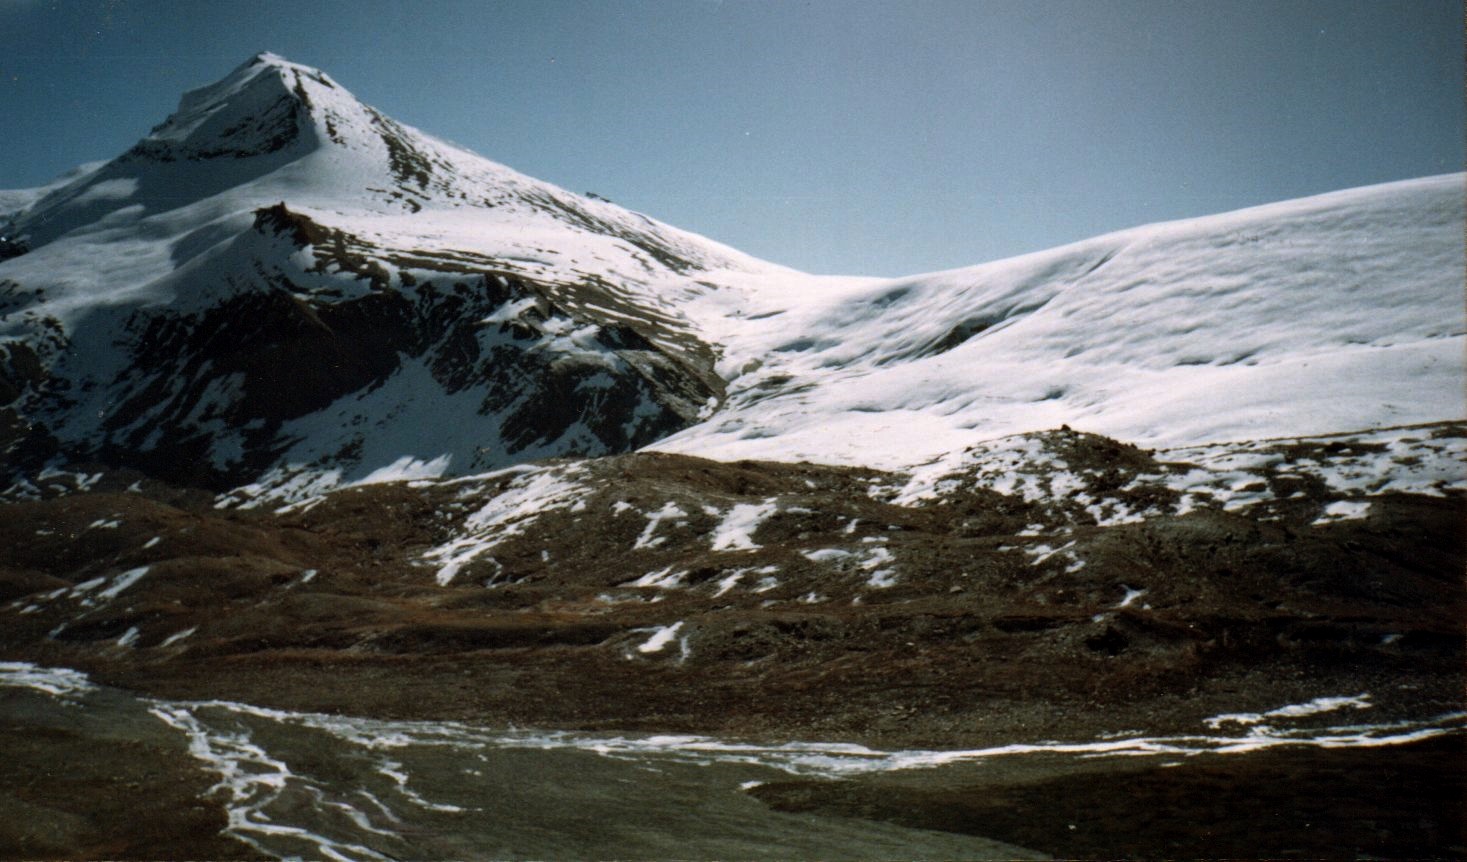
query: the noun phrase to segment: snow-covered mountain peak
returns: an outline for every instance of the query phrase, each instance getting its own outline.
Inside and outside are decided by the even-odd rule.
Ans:
[[[685,306],[698,296],[735,291],[729,281],[781,269],[612,204],[529,177],[388,118],[316,70],[262,53],[210,85],[185,93],[176,112],[123,155],[44,190],[10,195],[20,205],[0,226],[0,451],[34,451],[37,464],[57,451],[173,473],[187,450],[186,481],[209,483],[255,478],[263,467],[314,464],[352,478],[401,461],[464,472],[538,457],[627,451],[692,423],[722,396],[715,349]]]
[[[397,121],[361,101],[321,71],[262,52],[217,81],[184,94],[177,111],[125,153],[84,175],[43,191],[9,193],[12,225],[2,232],[33,251],[69,233],[124,230],[146,222],[145,232],[156,237],[223,221],[243,226],[253,211],[282,201],[374,244],[436,253],[442,250],[494,257],[499,267],[554,281],[582,281],[589,276],[645,288],[666,281],[690,282],[689,274],[721,270],[765,272],[778,268],[707,239],[678,230],[599,198],[577,194],[525,175]]]
[[[134,156],[169,161],[180,159],[241,158],[273,152],[295,144],[314,145],[316,126],[310,122],[314,100],[312,91],[338,90],[342,95],[330,100],[339,104],[356,101],[320,71],[288,61],[266,51],[238,67],[220,81],[184,93],[176,112],[145,137],[132,152]]]

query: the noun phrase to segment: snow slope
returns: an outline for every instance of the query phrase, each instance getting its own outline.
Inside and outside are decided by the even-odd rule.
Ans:
[[[729,397],[718,415],[654,445],[656,449],[730,459],[803,460],[905,469],[987,439],[1066,425],[1140,444],[1170,446],[1332,433],[1463,418],[1464,175],[1455,174],[1356,189],[1196,219],[1141,227],[1026,256],[958,270],[887,281],[830,285],[775,278],[752,291],[744,319],[705,323],[724,344]]]
[[[137,275],[162,275],[177,265],[164,256],[180,236],[192,235],[191,248],[207,248],[197,230],[221,223],[236,224],[255,208],[280,201],[383,246],[428,252],[465,249],[502,259],[513,271],[570,278],[592,272],[633,285],[656,284],[670,269],[771,267],[738,252],[597,199],[577,195],[523,175],[385,117],[359,101],[322,72],[262,53],[217,83],[183,95],[178,111],[122,156],[45,194],[15,218],[16,230],[35,250],[61,237],[96,244],[132,241],[111,251],[144,257],[156,267]]]

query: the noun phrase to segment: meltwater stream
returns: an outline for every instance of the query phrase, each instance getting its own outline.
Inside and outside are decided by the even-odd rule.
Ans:
[[[1040,742],[964,751],[880,751],[849,744],[792,743],[764,746],[691,736],[607,735],[496,729],[460,722],[387,721],[275,710],[224,701],[186,702],[141,699],[93,684],[79,672],[0,662],[0,706],[8,714],[57,712],[104,727],[109,737],[171,734],[185,741],[192,757],[219,780],[209,792],[229,812],[226,832],[272,857],[364,860],[406,858],[1035,858],[1039,854],[985,839],[846,818],[775,812],[742,791],[753,784],[795,776],[835,778],[880,772],[971,769],[1019,755],[1098,757],[1244,752],[1282,745],[1371,746],[1398,744],[1462,730],[1464,715],[1451,715],[1421,723],[1348,724],[1370,706],[1368,694],[1325,698],[1263,712],[1216,716],[1191,735],[1163,737],[1128,735],[1081,742]]]

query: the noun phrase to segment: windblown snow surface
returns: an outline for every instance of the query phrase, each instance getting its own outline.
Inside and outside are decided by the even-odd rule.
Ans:
[[[887,281],[785,278],[747,285],[744,305],[724,320],[710,313],[699,319],[726,348],[721,371],[731,380],[728,400],[717,416],[655,445],[660,450],[731,459],[802,460],[906,469],[989,439],[1066,425],[1139,444],[1167,447],[1333,433],[1455,419],[1463,417],[1464,174],[1454,174],[1350,190],[1208,217],[1141,227],[1047,251],[964,269]]]

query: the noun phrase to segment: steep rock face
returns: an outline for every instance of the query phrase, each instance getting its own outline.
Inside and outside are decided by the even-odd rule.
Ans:
[[[258,211],[250,228],[202,263],[174,275],[181,302],[93,312],[62,333],[41,322],[36,329],[56,336],[39,351],[23,340],[8,342],[0,368],[0,394],[11,413],[31,420],[11,430],[11,456],[25,466],[58,451],[69,458],[129,466],[176,481],[216,487],[250,481],[283,458],[344,471],[381,466],[364,446],[383,432],[432,442],[419,450],[409,438],[401,453],[457,471],[488,468],[544,455],[598,455],[634,449],[688,424],[718,391],[708,356],[663,351],[642,333],[656,322],[571,311],[545,286],[489,265],[425,258],[416,263],[439,267],[420,276],[388,277],[386,265],[349,238],[279,204]],[[114,354],[102,363],[87,350],[105,337]]]
[[[241,158],[275,152],[298,143],[309,145],[309,141],[299,141],[302,131],[312,129],[308,111],[311,105],[302,74],[320,86],[334,89],[336,85],[322,73],[272,62],[271,55],[258,55],[222,82],[184,94],[177,112],[157,127],[128,153],[130,157],[164,162],[224,158]]]

